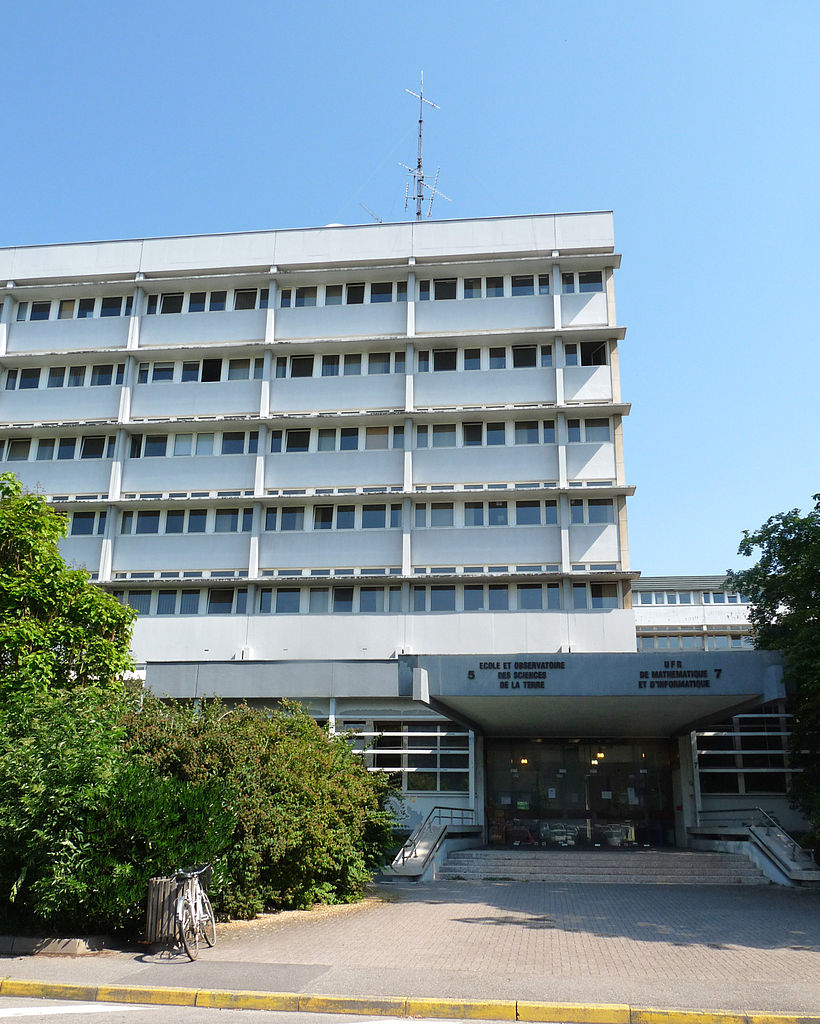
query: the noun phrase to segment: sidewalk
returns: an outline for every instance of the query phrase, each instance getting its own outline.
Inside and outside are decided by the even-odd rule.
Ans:
[[[399,889],[383,886],[363,904],[268,916],[259,921],[218,927],[217,947],[203,950],[194,964],[181,955],[109,952],[81,957],[0,957],[0,976],[53,982],[309,993],[366,999],[382,997],[536,1001],[753,1012],[820,1015],[820,892],[764,887],[439,882]]]

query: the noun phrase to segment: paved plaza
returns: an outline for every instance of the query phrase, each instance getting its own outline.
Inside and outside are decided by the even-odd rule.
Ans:
[[[51,981],[127,985],[195,986],[364,997],[395,996],[613,1003],[685,1009],[708,1008],[744,1012],[758,1010],[820,1014],[820,892],[756,886],[546,884],[500,881],[496,882],[439,882],[399,888],[382,886],[363,904],[265,916],[259,921],[220,926],[216,948],[203,950],[196,964],[179,955],[115,951],[83,957],[0,957],[0,975]]]

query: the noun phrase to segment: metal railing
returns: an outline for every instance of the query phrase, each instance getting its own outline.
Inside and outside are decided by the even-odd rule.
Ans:
[[[792,862],[796,864],[803,860],[810,867],[816,866],[814,849],[804,848],[783,828],[775,818],[762,808],[758,806],[752,807],[736,807],[702,810],[701,817],[708,815],[723,816],[736,813],[744,816],[739,820],[732,819],[731,824],[736,823],[748,829],[761,829],[768,839],[774,838],[788,851],[788,855]]]
[[[445,829],[447,825],[476,825],[476,818],[474,809],[439,806],[434,806],[423,822],[408,839],[395,858],[394,863],[399,862],[404,865],[408,859],[416,857],[420,843],[425,839],[432,836],[436,831]]]

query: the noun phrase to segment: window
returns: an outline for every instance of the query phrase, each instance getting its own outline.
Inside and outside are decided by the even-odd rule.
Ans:
[[[535,367],[537,364],[537,350],[536,346],[513,346],[512,350],[513,364],[513,368],[524,368]]]
[[[363,304],[364,302],[365,287],[364,283],[352,283],[347,285],[346,290],[346,304]]]
[[[300,609],[300,590],[297,588],[277,588],[276,595],[275,612],[281,614],[298,614]]]
[[[295,356],[291,358],[290,376],[293,378],[313,377],[314,360],[314,356],[309,356]]]
[[[75,300],[71,299],[61,300],[59,304],[58,315],[58,319],[69,319],[73,318],[75,310]]]
[[[490,501],[488,504],[488,525],[493,526],[506,526],[508,522],[508,509],[506,501]]]
[[[35,389],[39,387],[40,375],[40,368],[24,368],[20,370],[18,386],[19,390],[28,389]]]
[[[208,594],[208,603],[207,610],[208,614],[231,614],[233,605],[234,592],[230,589],[211,589]]]
[[[68,387],[80,387],[84,386],[85,378],[85,366],[69,366]]]
[[[480,354],[480,349],[474,348],[472,349],[465,349],[464,354],[464,361],[463,365],[465,371],[474,370],[480,370],[481,363]]]
[[[616,584],[602,584],[590,583],[591,603],[592,609],[610,609],[618,607],[618,593]]]
[[[359,428],[341,428],[340,433],[340,450],[358,450],[359,444]]]
[[[308,611],[311,613],[327,613],[329,606],[329,592],[327,588],[310,588],[309,595],[309,602]]]
[[[595,272],[579,272],[578,276],[579,284],[578,290],[582,293],[589,292],[598,292],[603,290],[603,283],[602,272],[597,271]]]
[[[285,507],[281,509],[280,529],[283,531],[301,531],[304,527],[304,507],[300,506],[293,506],[291,507]]]
[[[76,512],[72,514],[71,523],[71,536],[84,536],[93,535],[96,516],[96,512]]]
[[[342,305],[342,285],[327,285],[325,289],[325,305]]]
[[[464,278],[464,298],[480,298],[482,293],[482,287],[481,278]]]
[[[433,502],[430,507],[430,527],[453,527],[453,504],[449,503]]]
[[[346,354],[344,358],[344,375],[361,375],[361,355],[357,354]]]
[[[200,592],[197,590],[182,590],[180,598],[180,614],[187,615],[198,614],[199,608]]]
[[[386,505],[367,504],[362,507],[362,529],[369,529],[374,528],[381,529],[385,528],[386,522]]]
[[[491,347],[489,350],[489,369],[502,369],[506,368],[506,350],[502,347]]]
[[[419,289],[419,301],[427,301],[430,297],[430,281],[426,279],[418,281]]]
[[[483,423],[464,423],[462,428],[463,434],[463,443],[465,447],[476,446],[481,446],[483,434]]]
[[[588,443],[607,441],[611,440],[610,421],[606,419],[590,419],[583,421],[576,419],[568,419],[567,424],[568,443],[584,441]]]
[[[310,435],[310,430],[300,429],[288,429],[286,432],[286,452],[307,452],[309,449]]]
[[[541,517],[541,512],[540,501],[516,501],[516,525],[540,525]]]
[[[76,444],[76,438],[61,438],[58,443],[57,460],[73,460],[75,456]]]
[[[228,365],[228,380],[249,380],[251,369],[249,359],[230,359]]]
[[[446,279],[438,279],[434,280],[434,296],[436,300],[451,300],[456,298],[457,279],[452,278]]]
[[[392,302],[393,287],[392,282],[380,282],[371,284],[370,297],[371,303],[375,303]]]
[[[150,603],[151,593],[149,590],[141,591],[132,590],[128,592],[127,601],[128,606],[140,614],[147,614],[150,609]]]
[[[540,358],[541,367],[552,367],[553,363],[552,345],[542,345],[540,348],[540,352],[541,360]]]
[[[509,603],[508,586],[505,584],[491,584],[488,588],[488,606],[490,611],[508,611]]]
[[[479,611],[484,610],[485,602],[484,587],[481,585],[465,585],[463,591],[463,605],[465,611]]]
[[[456,366],[457,350],[453,349],[442,349],[433,351],[433,371],[456,371]]]
[[[390,374],[390,352],[382,353],[370,353],[368,360],[368,374]]]
[[[41,438],[38,444],[37,455],[36,457],[38,461],[46,461],[54,458],[55,440],[51,439]]]
[[[245,436],[244,432],[224,432],[222,435],[221,454],[225,455],[236,454],[243,454],[245,447]]]
[[[549,500],[545,502],[545,523],[548,525],[557,525],[558,521],[557,506],[557,501],[553,500]]]
[[[543,429],[543,443],[555,443],[556,438],[555,425],[555,420],[547,420],[542,423]]]
[[[336,447],[336,432],[335,428],[319,428],[317,438],[317,451],[335,451]]]
[[[338,376],[339,372],[339,355],[324,355],[322,358],[322,377]]]
[[[615,519],[614,514],[614,505],[612,499],[588,499],[588,522],[591,524],[614,523]]]
[[[161,297],[160,313],[167,314],[181,313],[182,311],[184,297],[183,293],[165,293]]]
[[[486,426],[486,445],[491,446],[504,445],[506,442],[506,426],[504,422],[489,422]]]
[[[384,588],[380,587],[361,587],[359,594],[359,611],[362,613],[382,613],[384,610]]]
[[[303,287],[296,288],[295,301],[295,307],[301,307],[316,306],[317,291],[316,287]]]
[[[455,447],[456,441],[456,428],[455,424],[434,424],[432,432],[432,447],[436,448],[449,447]]]
[[[561,275],[562,283],[562,292],[566,294],[575,292],[575,274],[571,273],[564,273]]]
[[[225,311],[227,304],[227,291],[223,290],[219,290],[210,292],[209,305],[209,311]]]
[[[191,509],[188,514],[188,534],[205,533],[207,518],[207,510],[203,509]]]
[[[165,457],[167,449],[167,435],[146,435],[144,441],[143,457]]]
[[[225,508],[223,509],[217,509],[215,513],[214,530],[217,533],[234,533],[238,531],[239,510],[235,508]]]
[[[351,613],[353,610],[353,587],[333,587],[333,611],[341,613]]]
[[[109,296],[103,298],[101,303],[100,316],[103,317],[120,316],[122,309],[122,296],[113,297]]]
[[[479,527],[484,526],[484,507],[483,502],[465,502],[464,521],[465,527]]]
[[[430,611],[434,612],[455,611],[455,586],[451,585],[435,585],[430,587]]]
[[[184,530],[184,526],[185,514],[184,510],[170,510],[166,512],[165,531],[166,534],[182,534]]]
[[[539,584],[518,584],[517,589],[517,605],[520,610],[541,610],[543,606],[543,599],[542,586]]]
[[[369,427],[365,429],[365,449],[370,450],[385,450],[388,448],[389,434],[389,428],[385,427]]]
[[[486,297],[503,297],[504,293],[503,277],[499,276],[486,278]]]
[[[209,456],[213,454],[214,437],[214,433],[202,433],[196,435],[196,446],[195,451],[197,456],[204,455]]]
[[[280,308],[291,308],[291,303],[292,293],[291,289],[282,289],[280,292]]]
[[[51,305],[50,301],[31,302],[31,311],[29,319],[32,321],[37,321],[48,320],[50,316]]]
[[[534,295],[533,275],[513,275],[511,279],[511,291],[513,296],[519,296]]]
[[[104,457],[106,440],[105,436],[87,436],[82,438],[80,459],[98,459]]]
[[[551,274],[538,274],[538,295],[550,295],[550,280]]]
[[[159,521],[160,515],[158,511],[139,511],[136,517],[136,526],[135,533],[139,535],[158,534],[159,530]]]
[[[333,521],[333,506],[328,505],[324,506],[314,506],[314,530],[331,530]]]
[[[539,440],[539,435],[538,422],[534,420],[532,421],[516,421],[514,426],[515,428],[515,444],[537,444]]]

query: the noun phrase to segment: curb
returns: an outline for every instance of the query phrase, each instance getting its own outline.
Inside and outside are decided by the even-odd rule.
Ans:
[[[49,938],[26,936],[0,936],[0,955],[22,956],[29,955],[77,956],[100,951],[107,947],[107,940],[105,936],[95,936],[67,938]]]
[[[416,997],[355,997],[294,993],[277,993],[162,987],[65,984],[6,978],[0,980],[0,996],[183,1006],[385,1016],[544,1022],[559,1024],[820,1024],[820,1015],[786,1014],[765,1012],[737,1013],[714,1010],[681,1010],[633,1007],[623,1004],[579,1004],[508,1000],[456,1000]]]

